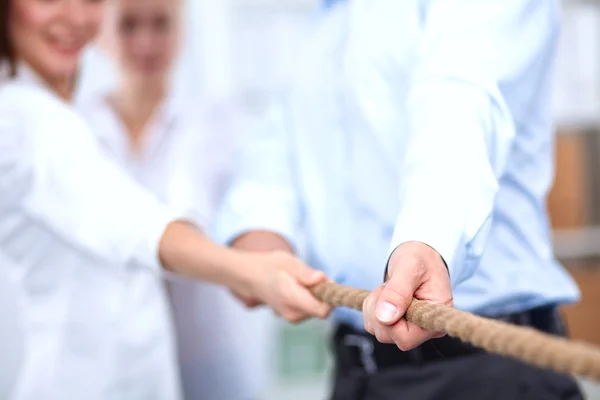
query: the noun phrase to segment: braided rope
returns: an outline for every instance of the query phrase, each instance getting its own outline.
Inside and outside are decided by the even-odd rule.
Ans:
[[[600,382],[600,349],[585,343],[570,341],[563,338],[542,333],[531,328],[521,327],[482,317],[441,304],[434,304],[414,299],[405,315],[406,319],[424,329],[444,333],[493,353],[513,357],[539,367],[553,370],[559,373],[569,373]],[[323,283],[311,288],[313,295],[322,301],[332,306],[343,306],[362,311],[363,302],[370,293],[366,290],[362,290],[334,283]]]

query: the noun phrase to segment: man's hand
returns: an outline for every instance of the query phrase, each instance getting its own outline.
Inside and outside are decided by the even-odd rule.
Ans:
[[[432,248],[420,242],[408,242],[401,245],[395,250],[390,258],[386,282],[371,292],[363,304],[363,313],[365,329],[383,343],[394,343],[403,351],[409,350],[434,337],[440,337],[444,334],[426,331],[407,321],[403,316],[414,298],[431,302],[452,305],[452,291],[448,271],[440,255]]]
[[[241,250],[258,252],[279,251],[285,252],[293,254],[293,250],[290,244],[281,236],[268,231],[251,231],[241,235],[232,242],[231,247]],[[259,300],[255,298],[247,298],[236,292],[231,290],[232,295],[235,297],[247,307],[251,309],[264,304]]]

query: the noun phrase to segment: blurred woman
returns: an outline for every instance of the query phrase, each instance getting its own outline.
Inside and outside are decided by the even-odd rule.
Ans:
[[[235,146],[238,141],[225,110],[207,109],[175,89],[171,77],[181,41],[182,23],[182,1],[162,0],[116,0],[111,4],[105,32],[114,55],[118,72],[118,86],[105,95],[82,103],[81,110],[91,124],[107,155],[112,158],[132,177],[163,200],[195,211],[194,217],[197,224],[210,226],[213,212],[218,206],[233,164]],[[268,310],[248,311],[223,288],[205,283],[176,280],[168,283],[177,334],[181,376],[186,399],[221,400],[246,400],[258,397],[265,388],[270,365],[270,351],[273,347],[275,330]]]
[[[23,314],[25,353],[23,365],[13,399],[170,399],[180,398],[167,305],[160,273],[165,270],[226,286],[243,298],[264,301],[291,322],[311,315],[323,317],[330,309],[312,298],[305,287],[325,278],[291,257],[277,253],[242,253],[213,244],[190,221],[185,212],[162,201],[127,176],[102,153],[88,123],[75,111],[70,102],[75,85],[81,51],[97,32],[104,12],[102,0],[0,0],[0,59],[2,76],[0,86],[0,260],[18,291]]]

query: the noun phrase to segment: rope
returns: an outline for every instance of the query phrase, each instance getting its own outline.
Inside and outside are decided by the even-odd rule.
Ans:
[[[482,317],[441,304],[434,304],[414,299],[405,315],[406,320],[424,329],[437,332],[442,332],[493,353],[512,357],[536,366],[552,370],[556,372],[573,374],[600,382],[600,350],[588,344],[573,341],[543,333],[531,328],[517,326],[503,322]],[[363,302],[370,293],[366,290],[362,290],[334,283],[323,283],[311,288],[313,295],[322,301],[334,307],[342,306],[362,311]]]

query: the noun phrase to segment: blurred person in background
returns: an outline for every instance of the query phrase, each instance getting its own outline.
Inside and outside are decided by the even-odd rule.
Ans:
[[[582,399],[582,395],[574,378],[533,367],[519,361],[490,354],[439,333],[424,331],[402,318],[413,297],[438,303],[556,335],[566,335],[558,310],[561,305],[578,301],[579,291],[571,277],[554,258],[545,203],[553,174],[553,132],[549,108],[552,68],[559,27],[559,1],[517,0],[450,0],[444,1],[344,0],[326,2],[329,12],[324,14],[287,94],[273,107],[261,129],[245,143],[238,175],[225,202],[219,226],[221,240],[237,248],[296,252],[299,238],[307,239],[306,261],[340,283],[373,291],[363,305],[363,314],[342,307],[333,313],[334,400],[457,399]]]
[[[211,231],[212,216],[218,207],[229,180],[238,139],[232,123],[233,117],[224,110],[201,104],[178,91],[172,83],[173,68],[182,42],[182,0],[115,0],[110,3],[106,31],[107,50],[114,55],[118,78],[116,88],[90,101],[84,100],[79,107],[90,123],[105,152],[133,178],[164,201],[194,210],[195,222]],[[176,279],[167,282],[176,329],[180,370],[185,398],[209,400],[248,400],[258,398],[266,389],[275,332],[274,319],[268,310],[246,310],[225,288],[191,280]]]
[[[244,296],[258,296],[287,320],[296,321],[313,316],[324,317],[330,308],[316,301],[305,288],[325,278],[290,255],[244,252],[228,249],[210,241],[179,204],[168,204],[130,178],[104,154],[88,124],[72,105],[82,50],[95,37],[102,20],[105,2],[100,0],[0,0],[0,261],[18,294],[24,331],[25,355],[12,399],[60,399],[113,400],[152,399],[171,400],[180,398],[171,320],[162,282],[163,270],[223,285]]]

